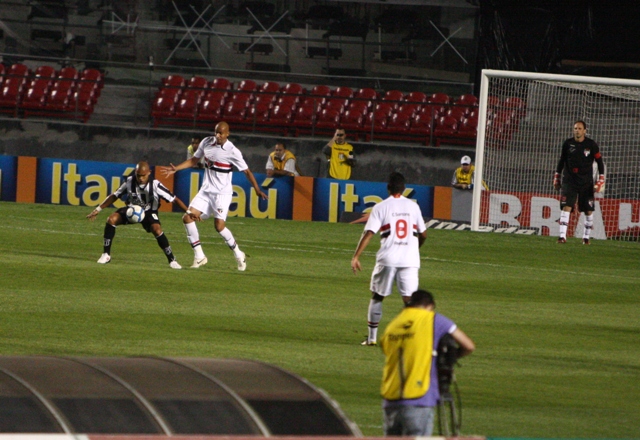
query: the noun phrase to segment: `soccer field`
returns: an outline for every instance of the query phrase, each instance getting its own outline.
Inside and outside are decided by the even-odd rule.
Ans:
[[[113,209],[104,210],[94,224],[85,219],[91,208],[0,202],[0,355],[186,356],[253,359],[272,363],[300,375],[328,392],[367,436],[382,436],[379,388],[383,358],[379,348],[359,346],[366,332],[369,278],[379,241],[376,237],[362,259],[364,272],[353,276],[349,262],[364,226],[357,225],[229,218],[228,225],[247,256],[247,272],[237,272],[234,256],[215,231],[211,220],[198,225],[209,264],[197,270],[188,269],[193,257],[178,213],[161,213],[162,224],[183,271],[171,270],[154,238],[139,226],[118,227],[110,265],[95,264],[101,253],[104,222]],[[477,350],[456,369],[463,405],[463,434],[497,437],[639,437],[640,426],[640,244],[597,240],[585,247],[576,238],[561,246],[551,237],[429,230],[422,253],[421,286],[434,292],[438,311],[450,317],[476,342]],[[384,302],[382,329],[402,307],[396,293]]]

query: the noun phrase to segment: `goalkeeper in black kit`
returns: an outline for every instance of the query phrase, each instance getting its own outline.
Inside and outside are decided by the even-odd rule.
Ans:
[[[586,137],[586,123],[582,121],[575,121],[573,128],[574,137],[568,139],[563,143],[561,156],[556,169],[553,182],[554,188],[561,191],[561,211],[558,243],[566,243],[566,237],[571,212],[577,200],[579,211],[585,213],[583,244],[590,245],[590,235],[593,225],[594,193],[602,191],[605,182],[604,165],[598,144],[593,140]],[[597,164],[599,177],[594,186],[593,165],[594,160]]]

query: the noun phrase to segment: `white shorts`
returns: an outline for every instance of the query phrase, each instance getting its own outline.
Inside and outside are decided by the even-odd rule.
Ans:
[[[199,191],[191,202],[189,206],[194,208],[202,213],[201,217],[203,220],[212,217],[219,219],[226,220],[232,199],[232,195],[210,195]]]
[[[394,279],[398,290],[402,296],[411,296],[419,287],[419,268],[413,267],[404,268],[392,267],[376,264],[371,277],[370,288],[371,291],[385,297],[389,296],[392,292],[393,286]]]

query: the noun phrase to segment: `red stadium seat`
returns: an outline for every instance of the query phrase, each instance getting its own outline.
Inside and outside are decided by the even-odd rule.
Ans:
[[[463,138],[475,139],[477,136],[477,131],[478,119],[477,117],[473,118],[469,117],[464,119],[463,120],[458,129],[458,135]]]
[[[201,102],[198,108],[196,117],[196,121],[204,123],[206,125],[210,124],[214,125],[218,122],[222,120],[222,101],[215,99],[210,99],[205,97]]]
[[[275,94],[279,93],[280,89],[280,85],[278,83],[274,82],[265,82],[258,88],[258,92],[264,93]]]
[[[421,104],[404,102],[397,110],[397,113],[407,114],[412,116],[419,112],[421,109]]]
[[[340,122],[340,126],[342,127],[352,135],[358,137],[360,133],[364,132],[363,126],[365,118],[364,113],[358,110],[347,110],[342,117]]]
[[[301,100],[302,99],[302,95],[305,94],[305,90],[300,84],[294,83],[287,83],[281,90],[282,95],[292,95],[296,96],[296,102]]]
[[[191,89],[195,89],[200,90],[204,94],[206,88],[207,90],[208,86],[208,80],[202,77],[198,76],[194,76],[187,82],[186,87],[186,88]]]
[[[370,131],[372,127],[374,132],[386,128],[389,115],[387,111],[383,110],[375,110],[367,115],[363,128],[364,128]]]
[[[179,119],[195,120],[196,115],[198,107],[200,104],[202,91],[197,89],[191,89],[187,90],[182,94],[175,107],[174,118]]]
[[[240,82],[235,90],[238,91],[253,92],[257,91],[257,85],[255,81],[246,79],[248,80],[243,80]]]
[[[449,116],[454,118],[460,122],[464,118],[467,116],[467,109],[468,108],[464,107],[452,106],[454,107],[449,107],[445,115]]]
[[[278,125],[285,129],[288,127],[291,122],[293,115],[292,109],[286,105],[284,106],[276,105],[271,111],[269,119],[272,125]]]
[[[338,87],[332,92],[332,96],[338,98],[348,99],[352,98],[354,94],[353,89],[352,89],[348,87],[340,86],[342,87]]]
[[[404,97],[404,101],[407,103],[419,104],[423,104],[427,102],[427,96],[426,94],[422,92],[415,91],[409,93]]]
[[[178,75],[169,75],[169,76],[161,79],[161,83],[164,88],[183,88],[185,85],[185,80],[182,76]]]
[[[441,116],[437,121],[434,128],[434,136],[439,139],[442,138],[449,138],[455,135],[457,131],[459,122],[457,119],[451,116]]]
[[[401,104],[404,99],[404,95],[401,91],[395,90],[391,90],[386,92],[382,99],[382,101],[388,102],[392,104],[394,110],[398,108]]]
[[[330,109],[324,108],[318,116],[316,122],[316,130],[320,133],[333,132],[339,126],[340,120],[340,113],[337,109],[328,108]]]
[[[383,114],[388,118],[393,112],[395,107],[394,103],[381,101],[376,104],[373,111],[382,114]]]
[[[289,108],[291,113],[293,113],[296,107],[298,102],[299,96],[294,95],[282,94],[278,99],[276,103],[276,106],[283,107],[287,107]]]
[[[412,120],[409,128],[409,132],[411,135],[424,140],[425,144],[429,144],[432,135],[433,127],[433,121],[430,115],[419,113]]]
[[[297,136],[302,132],[306,133],[310,133],[313,125],[314,125],[317,114],[321,111],[321,107],[315,107],[315,109],[313,105],[302,105],[296,110],[295,115],[291,123],[294,128],[294,135]]]
[[[462,95],[453,102],[458,105],[470,107],[477,106],[478,104],[478,98],[474,95],[469,94],[466,94]]]
[[[429,103],[436,104],[449,104],[451,101],[450,97],[446,94],[442,93],[434,93],[427,98],[427,102]]]
[[[343,114],[347,105],[347,101],[346,99],[338,98],[331,98],[324,104],[324,109],[329,109],[336,110],[341,115]]]
[[[231,100],[233,101],[227,103],[224,108],[224,117],[226,121],[232,124],[235,123],[240,123],[244,122],[248,107],[248,101],[235,101]]]

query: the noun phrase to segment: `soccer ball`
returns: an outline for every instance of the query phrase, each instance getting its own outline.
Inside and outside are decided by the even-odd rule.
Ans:
[[[132,205],[127,208],[126,215],[128,221],[132,223],[138,223],[143,221],[145,216],[145,211],[141,206],[137,205]]]

